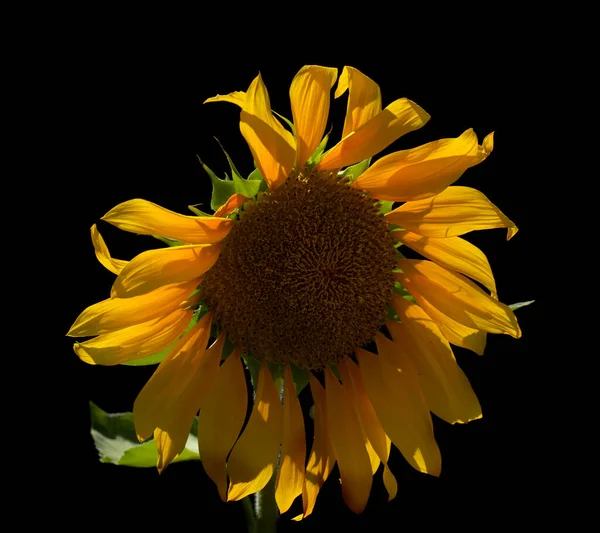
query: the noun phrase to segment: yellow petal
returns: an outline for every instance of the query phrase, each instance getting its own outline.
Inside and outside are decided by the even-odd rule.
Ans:
[[[486,331],[490,333],[503,333],[518,338],[522,335],[514,312],[507,306],[490,297],[482,289],[460,274],[447,270],[431,261],[402,259],[398,261],[398,267],[404,272],[395,274],[396,278],[411,292],[411,288],[404,283],[408,279],[411,286],[416,288],[419,294],[425,297],[429,303],[447,316],[460,323],[471,328]]]
[[[193,310],[178,309],[163,317],[105,334],[84,342],[74,344],[74,351],[81,360],[89,364],[97,364],[110,366],[141,358],[158,352],[172,344],[185,330],[192,319]]]
[[[439,238],[425,237],[409,231],[391,231],[392,235],[399,241],[445,268],[464,274],[481,283],[491,291],[493,298],[497,299],[496,284],[487,258],[481,250],[467,241],[458,237]]]
[[[330,92],[337,77],[337,69],[313,65],[309,65],[301,68],[294,78],[290,88],[290,98],[297,145],[296,165],[299,169],[313,153],[321,141],[325,130],[329,112],[330,100]]]
[[[98,230],[95,223],[91,228],[91,237],[97,259],[101,264],[111,272],[118,275],[128,263],[128,261],[121,260],[112,258],[105,242]]]
[[[371,79],[353,67],[345,66],[340,77],[334,96],[337,100],[347,90],[349,90],[349,94],[346,114],[342,136],[344,138],[381,112],[382,105],[381,100],[381,92],[379,86]]]
[[[247,407],[247,391],[245,375],[238,348],[225,361],[219,369],[213,387],[203,403],[198,420],[198,437],[199,451],[203,467],[208,475],[217,486],[221,499],[226,502],[227,483],[226,458],[238,437],[242,428],[245,419]]]
[[[407,356],[392,342],[377,333],[376,340],[379,354],[375,355],[362,349],[357,349],[356,353],[366,391],[384,430],[408,462],[417,470],[437,476],[441,470],[441,456],[434,437],[430,414],[419,387],[415,370]]]
[[[272,191],[288,177],[292,170],[295,158],[295,142],[291,133],[284,128],[274,117],[272,113],[268,93],[260,75],[252,83],[247,92],[240,119],[240,129],[252,153],[257,166],[267,182]]]
[[[221,244],[214,245],[191,245],[172,247],[145,251],[135,257],[121,272],[114,283],[111,292],[111,297],[132,297],[149,292],[163,285],[188,281],[198,278],[212,267],[218,259]]]
[[[351,399],[331,371],[328,368],[325,372],[325,387],[327,423],[330,432],[331,440],[339,467],[342,486],[342,495],[345,503],[355,513],[361,513],[366,506],[372,483],[372,473],[370,460],[365,445],[357,414],[354,410]]]
[[[397,494],[398,488],[397,482],[395,477],[389,468],[386,464],[384,467],[383,477],[384,485],[388,494],[388,502],[395,498]]]
[[[274,384],[266,363],[262,362],[260,370],[254,405],[249,421],[240,438],[234,447],[228,461],[228,470],[230,481],[227,501],[237,501],[262,489],[272,477],[277,460],[282,434],[282,408],[279,397],[279,393]]]
[[[329,151],[325,155],[317,167],[321,170],[338,169],[366,159],[378,153],[404,134],[422,127],[430,118],[428,114],[416,104],[406,98],[402,98],[389,105],[381,112],[345,137]]]
[[[243,195],[236,193],[229,197],[226,203],[221,206],[214,214],[213,216],[218,217],[224,216],[232,213],[236,209],[242,206],[249,198]]]
[[[122,230],[138,234],[162,236],[192,244],[212,244],[220,241],[228,234],[235,222],[229,219],[207,216],[187,216],[171,211],[151,202],[140,199],[134,199],[119,204],[101,218]]]
[[[131,298],[117,298],[104,300],[93,305],[84,310],[78,317],[68,333],[69,336],[90,336],[108,333],[155,319],[170,313],[179,307],[188,304],[187,298],[195,289],[198,284],[196,280],[164,286],[149,293]]]
[[[303,505],[303,514],[292,519],[298,520],[306,517],[312,513],[321,487],[328,477],[336,462],[334,452],[329,435],[327,424],[325,391],[319,382],[310,374],[310,384],[314,405],[314,442],[307,463],[302,495]]]
[[[137,397],[134,403],[134,419],[137,437],[141,440],[145,440],[158,428],[167,434],[157,444],[159,455],[159,470],[164,469],[174,457],[183,450],[189,434],[193,420],[211,386],[218,367],[224,341],[223,335],[206,351],[206,347],[209,338],[212,315],[208,312],[176,345],[158,367]]]
[[[442,238],[457,236],[476,230],[508,227],[507,241],[517,233],[518,229],[515,224],[511,221],[479,191],[468,187],[456,186],[451,186],[433,198],[407,202],[396,209],[386,214],[387,220],[417,234],[429,237]]]
[[[206,99],[203,103],[218,102],[227,102],[235,104],[242,108],[245,102],[246,98],[246,93],[242,91],[235,91],[226,95],[217,95],[213,97]]]
[[[275,497],[280,513],[286,512],[292,504],[295,498],[301,494],[305,475],[306,439],[302,412],[293,381],[290,367],[286,365],[285,372],[283,410],[283,426],[282,445],[280,457],[280,463],[275,486]]]
[[[481,408],[478,400],[467,378],[458,365],[448,342],[438,327],[420,306],[397,296],[394,300],[394,307],[397,311],[402,323],[387,321],[386,324],[396,344],[403,346],[414,364],[416,369],[420,386],[428,406],[433,413],[449,423],[465,423],[482,417]]]
[[[395,201],[408,201],[428,198],[439,193],[455,181],[469,168],[485,160],[483,149],[478,146],[477,136],[470,128],[457,138],[437,140],[418,147],[393,153],[383,157],[377,161],[352,183],[352,186],[370,192],[374,198]]]

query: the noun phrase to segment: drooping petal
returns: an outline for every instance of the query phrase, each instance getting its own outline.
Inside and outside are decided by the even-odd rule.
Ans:
[[[277,460],[282,437],[282,408],[277,390],[273,382],[271,375],[265,362],[263,362],[260,369],[254,405],[249,421],[241,436],[235,445],[228,460],[228,470],[230,481],[227,501],[237,501],[262,489],[272,477]]]
[[[345,503],[355,513],[361,513],[366,506],[372,483],[372,473],[370,460],[365,445],[357,414],[354,409],[351,399],[331,371],[328,368],[325,372],[326,383],[325,387],[327,423],[340,472],[342,487],[342,495]]]
[[[237,348],[225,361],[219,369],[212,388],[202,406],[198,420],[198,437],[199,451],[203,467],[208,475],[217,486],[221,499],[226,502],[227,482],[226,459],[240,433],[245,419],[247,407],[247,392],[246,381],[239,351]]]
[[[352,67],[345,66],[339,79],[337,87],[334,96],[337,99],[349,89],[349,95],[342,137],[343,138],[359,128],[364,124],[381,112],[382,105],[381,100],[381,92],[379,86],[371,79],[358,70]]]
[[[335,455],[331,442],[327,425],[325,390],[311,373],[309,376],[311,391],[314,402],[314,442],[307,463],[302,495],[303,505],[303,513],[292,520],[300,520],[310,515],[313,511],[320,488],[328,477],[336,462]]]
[[[272,191],[287,178],[293,168],[295,157],[295,142],[291,133],[284,128],[275,118],[272,113],[267,90],[259,73],[252,83],[247,92],[240,119],[240,129],[253,155],[255,162],[268,184]]]
[[[134,403],[134,419],[137,436],[141,440],[147,439],[157,427],[165,434],[161,440],[156,442],[159,455],[158,466],[159,470],[164,469],[184,448],[195,416],[209,391],[217,371],[224,342],[224,335],[220,336],[207,351],[206,346],[209,340],[212,318],[211,313],[207,313],[176,345],[163,360],[137,397]]]
[[[128,261],[116,259],[112,258],[107,246],[105,242],[97,228],[95,223],[91,228],[91,237],[97,259],[103,266],[111,272],[118,275],[128,263]]]
[[[111,292],[111,297],[127,298],[144,294],[164,285],[197,279],[211,268],[217,260],[221,249],[221,244],[213,245],[191,245],[172,247],[145,251],[133,258],[121,272],[114,283]]]
[[[407,356],[392,342],[377,334],[376,339],[379,354],[375,355],[362,349],[357,349],[356,353],[361,373],[366,391],[383,429],[411,466],[422,472],[438,476],[441,470],[441,456],[433,434],[433,429],[429,410],[421,393],[414,368]]]
[[[329,170],[341,168],[363,160],[378,153],[404,134],[419,129],[430,119],[429,115],[415,103],[405,98],[394,101],[378,114],[354,131],[350,133],[329,151],[325,155],[316,168],[322,170]]]
[[[286,365],[285,372],[283,410],[283,430],[280,463],[275,486],[275,497],[280,513],[286,512],[292,504],[295,498],[301,494],[305,475],[306,439],[302,412],[293,381],[290,367]]]
[[[465,423],[482,417],[481,406],[467,378],[458,365],[448,342],[434,322],[420,306],[398,296],[394,301],[394,307],[397,311],[402,323],[387,321],[386,324],[396,344],[403,346],[414,364],[422,392],[431,411],[444,420],[450,423]]]
[[[226,203],[221,206],[214,214],[213,216],[218,217],[224,216],[230,214],[237,208],[241,207],[249,198],[239,193],[236,193],[230,196]]]
[[[246,93],[242,91],[235,91],[226,95],[218,95],[209,98],[204,101],[204,103],[217,102],[228,102],[237,105],[242,109],[246,99]]]
[[[507,241],[517,233],[518,229],[488,198],[479,191],[468,187],[456,186],[451,186],[432,198],[408,202],[385,215],[390,223],[396,224],[405,229],[426,237],[443,238],[462,235],[471,231],[504,227],[508,228]]]
[[[469,129],[459,137],[434,141],[418,147],[393,153],[379,159],[352,183],[353,187],[368,191],[376,198],[384,200],[399,201],[412,201],[430,197],[439,193],[455,181],[469,168],[481,162],[487,157],[487,153],[483,151],[483,147],[479,147],[477,137],[473,130]]]
[[[80,343],[74,343],[74,350],[80,359],[86,363],[112,366],[154,354],[169,346],[185,331],[193,316],[193,310],[178,309],[173,312],[160,318],[101,335],[93,339]]]
[[[337,69],[313,65],[309,65],[301,68],[294,78],[290,88],[290,98],[297,145],[296,150],[296,166],[301,168],[315,150],[321,141],[326,127],[329,112],[330,100],[330,92],[337,78]]]
[[[397,266],[404,272],[395,274],[396,278],[411,292],[411,288],[405,284],[406,280],[417,289],[418,293],[426,298],[429,303],[454,320],[473,329],[478,329],[492,333],[503,333],[518,338],[522,335],[514,312],[507,306],[487,295],[482,289],[462,275],[445,269],[432,261],[400,259]],[[413,295],[418,302],[417,296]]]
[[[194,291],[198,284],[196,280],[163,286],[149,293],[131,298],[118,298],[108,299],[90,306],[81,313],[72,326],[67,335],[72,336],[89,336],[100,335],[152,320],[170,313],[182,305],[188,306],[190,302],[187,298]]]
[[[162,236],[192,244],[213,244],[222,240],[229,232],[235,222],[229,219],[207,216],[187,216],[171,211],[151,202],[140,199],[134,199],[119,204],[102,217],[103,220],[112,224],[122,230],[138,234]]]
[[[490,265],[484,253],[474,245],[459,237],[438,238],[430,237],[425,237],[409,231],[392,231],[391,234],[399,241],[445,268],[464,274],[481,283],[490,290],[493,298],[497,299],[497,294],[495,280],[492,273]]]

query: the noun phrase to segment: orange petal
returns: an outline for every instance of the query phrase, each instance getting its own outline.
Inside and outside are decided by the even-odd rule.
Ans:
[[[431,261],[402,259],[398,261],[398,267],[404,272],[394,274],[410,293],[412,286],[434,307],[450,318],[470,328],[486,331],[490,333],[503,333],[518,338],[522,335],[514,312],[507,306],[490,297],[482,289],[460,274],[447,270]],[[404,284],[407,279],[410,286]],[[417,296],[413,295],[418,302]]]
[[[208,475],[216,484],[222,501],[226,501],[227,483],[226,458],[238,437],[242,428],[245,419],[247,407],[247,391],[245,375],[238,348],[225,361],[219,369],[212,388],[202,406],[198,420],[198,437],[199,451],[203,467]]]
[[[286,365],[285,372],[283,409],[283,431],[280,463],[275,486],[275,497],[280,513],[286,512],[292,504],[295,498],[301,494],[305,475],[306,439],[302,412],[292,377],[290,367]]]
[[[242,91],[235,91],[226,95],[217,95],[213,97],[206,99],[203,103],[218,102],[228,102],[237,105],[242,109],[246,99],[246,93]]]
[[[487,258],[481,250],[467,241],[458,237],[439,238],[425,237],[409,231],[392,231],[391,234],[399,241],[445,268],[464,274],[481,283],[491,291],[493,298],[497,299],[496,284]]]
[[[320,488],[328,477],[336,462],[335,455],[329,435],[327,424],[325,392],[320,383],[310,373],[309,377],[311,390],[314,402],[314,440],[307,464],[302,494],[303,506],[303,514],[292,519],[299,520],[310,515],[313,511]]]
[[[264,361],[261,365],[253,410],[247,425],[231,453],[228,463],[228,471],[230,479],[227,501],[237,501],[262,489],[272,477],[277,460],[282,437],[282,408],[278,393],[266,364]]]
[[[356,351],[364,384],[370,400],[384,430],[409,463],[417,470],[437,476],[441,470],[441,456],[435,440],[429,410],[421,393],[414,368],[407,356],[401,352],[394,343],[377,334],[376,339],[379,354],[375,355],[362,349]]]
[[[192,319],[193,311],[184,309],[177,310],[160,318],[151,320],[146,322],[101,335],[93,339],[80,343],[74,343],[74,351],[82,361],[91,364],[106,365],[110,366],[141,358],[158,352],[172,344],[185,330]]]
[[[236,209],[242,206],[249,198],[245,196],[238,193],[236,193],[229,197],[226,203],[221,206],[214,214],[213,216],[218,217],[224,216],[232,213]]]
[[[416,104],[406,98],[402,98],[389,105],[381,112],[345,137],[326,154],[316,168],[323,170],[338,169],[366,159],[378,153],[404,134],[422,127],[430,118],[428,114]]]
[[[296,164],[298,168],[302,167],[318,146],[323,136],[328,118],[330,102],[330,92],[337,77],[337,69],[313,65],[309,65],[301,68],[294,78],[290,88],[290,98],[297,145]]]
[[[325,372],[327,424],[330,431],[331,440],[339,467],[342,486],[342,494],[344,501],[351,510],[357,514],[362,512],[366,506],[372,483],[372,473],[370,459],[365,446],[359,420],[352,404],[352,400],[332,372],[328,368]]]
[[[370,192],[374,198],[395,201],[408,201],[431,197],[439,193],[455,181],[469,168],[483,161],[487,155],[478,144],[477,136],[470,128],[459,137],[434,141],[418,147],[393,153],[379,159],[351,184],[352,186]]]
[[[507,241],[517,233],[518,229],[504,214],[479,191],[468,187],[453,186],[447,188],[435,197],[426,199],[407,202],[394,210],[385,215],[390,223],[396,224],[407,230],[427,237],[444,238],[462,235],[471,231],[504,227],[508,228]]]
[[[90,306],[80,314],[68,332],[68,336],[88,336],[104,334],[155,319],[170,313],[179,307],[188,303],[186,299],[195,289],[198,284],[196,280],[163,286],[149,293],[131,298],[120,298],[108,299]]]
[[[220,338],[208,351],[206,347],[209,339],[212,317],[211,313],[207,313],[185,336],[181,338],[161,363],[137,397],[134,403],[134,419],[137,436],[141,440],[146,440],[158,427],[166,432],[181,445],[181,450],[185,444],[195,415],[208,391],[216,373],[224,339]]]
[[[91,237],[97,259],[103,266],[113,273],[118,275],[128,263],[128,261],[121,260],[112,258],[105,242],[98,230],[95,223],[91,228]]]
[[[295,158],[295,142],[291,133],[285,129],[274,117],[272,113],[268,93],[260,75],[252,83],[247,92],[240,119],[240,129],[252,153],[257,166],[267,182],[271,190],[277,188],[291,173]]]
[[[122,230],[138,234],[161,236],[193,244],[211,244],[221,241],[229,232],[235,222],[229,219],[207,216],[187,216],[171,211],[151,202],[140,199],[134,199],[122,203],[116,206],[101,219],[110,223]]]
[[[414,364],[422,392],[431,411],[444,420],[450,423],[465,423],[482,417],[481,408],[478,400],[467,378],[458,365],[448,342],[438,327],[420,306],[402,298],[394,298],[394,305],[403,323],[387,321],[386,324],[396,344],[403,346]]]
[[[349,90],[349,94],[345,120],[342,136],[342,139],[360,127],[381,112],[382,105],[381,100],[381,92],[379,86],[371,79],[353,67],[345,66],[340,77],[334,96],[335,98],[339,98],[347,90]]]
[[[191,245],[172,247],[145,251],[134,257],[118,276],[113,285],[111,292],[111,297],[131,297],[149,292],[163,285],[188,281],[198,278],[212,267],[217,260],[221,249],[221,244],[214,245]]]

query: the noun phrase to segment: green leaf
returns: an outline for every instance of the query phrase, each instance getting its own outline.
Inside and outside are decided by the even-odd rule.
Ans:
[[[350,182],[354,181],[356,179],[363,173],[366,171],[370,164],[371,158],[368,158],[354,165],[348,167],[338,174],[338,176],[348,178]]]
[[[90,401],[91,434],[101,462],[136,467],[156,467],[158,456],[154,441],[151,439],[143,443],[139,443],[135,431],[133,416],[132,412],[110,414],[104,411]],[[192,428],[184,450],[173,462],[199,459],[197,437],[197,421]]]
[[[528,301],[511,304],[508,307],[513,310],[519,309],[519,308],[527,306],[535,302],[535,300],[530,300],[532,301]]]

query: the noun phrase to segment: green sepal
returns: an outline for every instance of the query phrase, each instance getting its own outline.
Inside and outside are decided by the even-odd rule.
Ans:
[[[202,305],[193,315],[188,326],[182,335],[174,342],[162,350],[158,352],[139,359],[128,361],[120,364],[128,366],[146,366],[161,363],[171,350],[176,344],[198,321],[208,310],[208,308]]]
[[[260,361],[250,354],[246,354],[242,356],[250,375],[253,388],[256,390],[258,385],[258,378],[261,364]]]
[[[516,303],[508,305],[509,308],[513,311],[522,307],[528,306],[535,302],[535,300],[530,300],[532,301],[528,301]]]
[[[293,122],[288,119],[284,116],[276,112],[277,111],[272,110],[272,113],[276,115],[284,121],[289,127],[294,137],[296,136],[295,132],[295,128]]]
[[[311,167],[318,163],[322,158],[329,139],[329,133],[324,136],[321,142],[313,153],[308,159],[307,164]]]
[[[370,164],[371,158],[368,158],[354,165],[348,167],[337,175],[341,177],[348,178],[350,183],[357,179],[360,175],[366,171]]]
[[[107,413],[90,401],[91,434],[101,462],[134,467],[156,467],[158,459],[155,443],[152,438],[141,443],[138,441],[135,431],[133,412],[119,413]],[[186,446],[180,455],[173,459],[173,463],[191,460],[199,460],[197,434],[197,420],[195,419],[192,425]]]
[[[165,243],[171,247],[177,246],[181,246],[185,244],[183,241],[181,241],[174,239],[154,235],[153,237]]]
[[[247,179],[250,181],[256,181],[260,183],[259,188],[259,192],[263,192],[267,190],[268,190],[268,185],[264,177],[258,168],[255,168],[249,175]]]
[[[212,217],[212,214],[209,214],[204,212],[200,210],[194,205],[188,205],[188,209],[189,209],[195,214],[198,216],[203,216]],[[195,205],[199,205],[201,204],[197,204]]]
[[[393,206],[394,201],[384,200],[379,200],[380,207],[379,212],[379,214],[383,215],[391,211]]]
[[[302,390],[308,385],[309,381],[309,371],[305,369],[298,368],[298,367],[290,363],[291,372],[293,381],[296,389],[296,394],[299,395]]]

